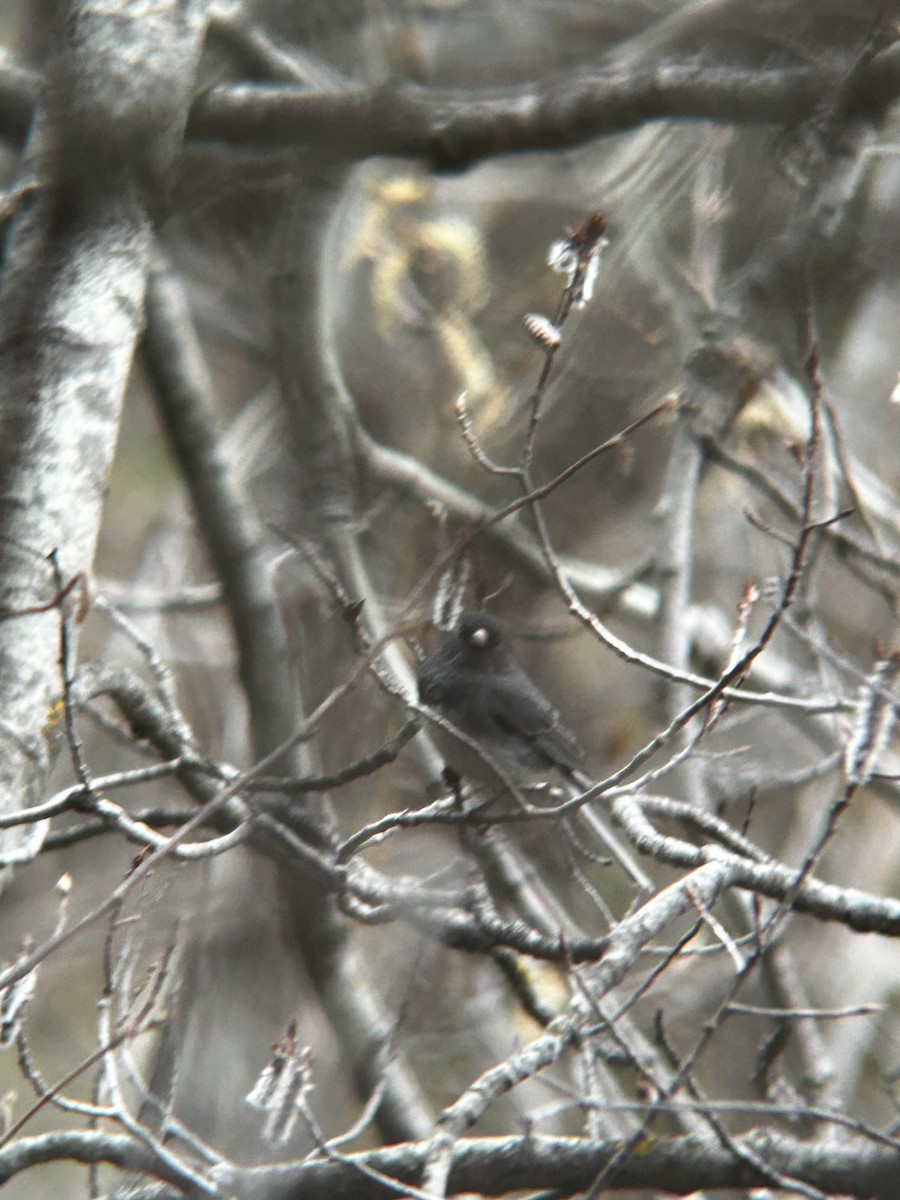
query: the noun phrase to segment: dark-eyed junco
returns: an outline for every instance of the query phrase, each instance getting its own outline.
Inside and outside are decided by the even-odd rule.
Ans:
[[[550,781],[559,773],[569,782],[572,792],[590,787],[590,780],[579,768],[583,756],[575,736],[557,710],[503,648],[501,623],[493,616],[482,612],[466,612],[461,615],[456,632],[422,663],[418,672],[419,700],[445,719],[449,727],[434,725],[434,736],[448,766],[462,777],[500,789]],[[576,813],[582,824],[609,849],[641,889],[650,890],[650,880],[600,814],[587,805]]]
[[[583,756],[575,737],[557,710],[504,649],[500,622],[489,613],[464,612],[454,634],[420,665],[418,676],[419,699],[445,718],[460,736],[437,726],[434,736],[449,766],[462,776],[478,782],[523,784],[553,778],[557,769],[567,776],[578,767]]]

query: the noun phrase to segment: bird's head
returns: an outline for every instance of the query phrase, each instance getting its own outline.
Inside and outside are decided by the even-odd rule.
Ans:
[[[502,628],[500,622],[492,615],[482,612],[464,612],[460,617],[457,628],[457,637],[460,644],[471,653],[488,655],[500,646],[502,639]]]

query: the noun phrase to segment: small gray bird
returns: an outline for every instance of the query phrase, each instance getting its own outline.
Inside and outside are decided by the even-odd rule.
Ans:
[[[434,736],[449,766],[460,775],[478,782],[523,784],[552,776],[555,768],[568,776],[579,767],[583,755],[575,737],[557,710],[503,648],[501,622],[484,612],[463,612],[456,632],[422,663],[418,673],[419,700],[447,719],[462,737],[436,727]]]
[[[456,631],[418,669],[419,700],[447,720],[456,732],[435,725],[433,734],[448,766],[461,777],[497,788],[518,787],[552,778],[554,772],[561,772],[573,794],[590,786],[590,779],[579,769],[582,753],[575,736],[557,710],[503,648],[501,623],[494,617],[482,612],[466,612],[461,615]],[[650,891],[652,883],[600,813],[586,805],[575,814],[581,825],[607,847],[642,891]]]

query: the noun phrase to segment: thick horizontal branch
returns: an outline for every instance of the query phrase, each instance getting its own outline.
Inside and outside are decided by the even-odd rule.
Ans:
[[[891,897],[880,897],[853,887],[842,887],[812,878],[804,881],[800,890],[796,891],[797,869],[775,861],[755,862],[741,854],[735,854],[713,843],[697,847],[681,839],[659,833],[642,812],[638,801],[632,796],[620,795],[613,800],[613,811],[628,833],[630,841],[639,851],[665,863],[697,873],[715,865],[723,872],[717,890],[725,886],[744,889],[789,905],[795,910],[826,920],[840,922],[859,932],[875,932],[894,937],[900,936],[900,901]],[[674,884],[666,892],[671,892],[680,885]]]
[[[381,155],[420,157],[443,169],[460,169],[490,156],[529,151],[558,150],[658,119],[699,119],[724,123],[794,123],[809,116],[832,95],[839,81],[833,73],[810,67],[762,70],[675,64],[630,72],[583,68],[517,87],[450,91],[406,85],[318,94],[290,87],[248,84],[215,87],[194,103],[188,125],[188,137],[240,143],[297,144],[344,159]],[[874,115],[883,111],[900,90],[900,54],[888,52],[875,59],[857,81],[850,99],[853,115]]]
[[[458,1141],[449,1178],[449,1192],[471,1191],[496,1196],[523,1189],[533,1192],[548,1189],[562,1196],[585,1191],[614,1157],[619,1143],[581,1139],[529,1137],[469,1139]],[[411,1184],[420,1180],[426,1146],[406,1144],[330,1162],[321,1161],[274,1170],[244,1171],[229,1182],[237,1196],[266,1196],[268,1200],[328,1196],[330,1200],[380,1200],[396,1193],[365,1174],[366,1168]],[[856,1141],[826,1147],[758,1131],[738,1140],[783,1173],[825,1191],[861,1197],[892,1194],[886,1189],[900,1168],[900,1151]],[[609,1190],[664,1187],[667,1193],[686,1194],[700,1189],[766,1186],[766,1176],[712,1138],[656,1138],[620,1166]]]
[[[459,169],[492,155],[563,149],[655,119],[694,119],[736,124],[763,123],[782,125],[805,119],[831,98],[841,81],[834,72],[812,67],[761,70],[693,64],[673,64],[631,71],[582,68],[518,86],[490,89],[440,90],[409,84],[319,93],[289,86],[247,83],[214,87],[194,101],[188,124],[188,137],[240,144],[301,145],[347,160],[379,155],[420,157],[444,169]],[[849,115],[877,117],[900,92],[900,53],[895,46],[875,58],[857,77],[847,99]],[[0,68],[0,96],[9,96],[11,105],[0,125],[7,138],[21,136],[33,97],[34,77],[7,63]]]
[[[33,1167],[52,1162],[71,1161],[86,1163],[106,1163],[151,1177],[166,1180],[177,1186],[177,1195],[183,1195],[183,1176],[161,1159],[146,1145],[135,1137],[88,1131],[69,1130],[16,1139],[0,1149],[0,1186],[18,1174]]]
[[[549,1189],[562,1196],[585,1191],[615,1156],[620,1143],[574,1138],[528,1136],[461,1139],[456,1146],[449,1181],[451,1192],[472,1191],[498,1197],[516,1191]],[[215,1181],[228,1195],[283,1200],[303,1196],[305,1200],[394,1200],[399,1191],[381,1182],[378,1176],[413,1185],[420,1181],[429,1143],[406,1143],[344,1157],[258,1168],[217,1168]],[[734,1140],[786,1176],[831,1194],[864,1197],[892,1195],[900,1167],[900,1149],[855,1138],[840,1142],[818,1143],[793,1139],[760,1128]],[[638,1188],[665,1188],[667,1194],[685,1195],[702,1188],[747,1188],[767,1185],[765,1174],[715,1139],[685,1136],[654,1138],[619,1166],[609,1193]],[[99,1132],[68,1131],[19,1139],[0,1150],[0,1183],[31,1167],[54,1161],[107,1162],[179,1183],[136,1139]]]

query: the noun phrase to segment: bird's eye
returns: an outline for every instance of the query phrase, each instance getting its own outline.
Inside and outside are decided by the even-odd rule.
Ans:
[[[482,626],[473,630],[469,637],[469,641],[472,646],[478,648],[484,648],[489,644],[490,638],[490,631],[486,628]]]

